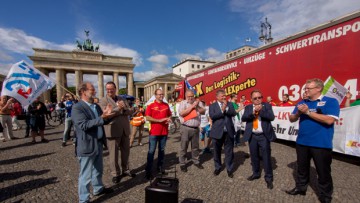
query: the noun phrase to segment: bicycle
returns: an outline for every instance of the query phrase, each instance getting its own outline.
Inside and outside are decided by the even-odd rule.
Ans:
[[[58,110],[54,110],[51,112],[51,116],[50,119],[47,120],[48,125],[54,127],[56,127],[62,124],[64,124],[65,120],[65,109],[60,109]]]

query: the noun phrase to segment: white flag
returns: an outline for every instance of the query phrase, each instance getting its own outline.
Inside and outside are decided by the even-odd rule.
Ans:
[[[14,98],[20,102],[24,107],[30,104],[45,91],[50,89],[56,84],[53,80],[42,73],[24,61],[20,61],[12,66],[5,80],[4,79],[1,95],[5,95],[10,96]]]
[[[333,77],[329,76],[325,82],[324,84],[324,88],[322,92],[322,95],[324,95],[328,97],[335,98],[341,105],[341,103],[345,97],[348,90],[334,79]]]

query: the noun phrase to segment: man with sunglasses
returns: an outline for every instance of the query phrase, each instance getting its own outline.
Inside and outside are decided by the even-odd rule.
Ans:
[[[320,202],[332,202],[333,185],[331,173],[332,151],[333,146],[332,141],[334,133],[334,123],[339,117],[340,110],[339,105],[336,99],[324,96],[321,93],[324,87],[323,82],[319,79],[315,78],[307,81],[305,85],[305,91],[307,98],[299,102],[292,113],[289,118],[291,122],[295,122],[299,119],[299,131],[296,142],[297,162],[297,170],[296,187],[291,190],[287,190],[286,193],[292,195],[305,195],[310,178],[310,162],[312,157],[314,162],[318,176],[318,186],[320,194],[319,198]]]
[[[265,180],[267,184],[267,188],[273,189],[273,171],[271,161],[271,151],[270,142],[274,141],[276,137],[274,130],[271,124],[275,117],[272,108],[270,104],[266,102],[262,102],[263,97],[261,92],[258,90],[253,90],[251,93],[251,97],[252,105],[246,105],[244,113],[242,117],[242,121],[247,123],[246,124],[244,136],[245,140],[249,142],[250,156],[251,157],[252,169],[253,174],[246,179],[252,181],[256,179],[259,179],[261,174],[260,169],[260,163],[259,150],[261,150],[262,157],[263,161],[263,165],[265,173]]]

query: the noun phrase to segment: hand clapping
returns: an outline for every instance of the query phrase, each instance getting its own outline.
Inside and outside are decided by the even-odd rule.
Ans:
[[[113,117],[115,113],[112,113],[112,105],[110,104],[108,104],[104,110],[102,115],[100,116],[104,119],[107,119]]]

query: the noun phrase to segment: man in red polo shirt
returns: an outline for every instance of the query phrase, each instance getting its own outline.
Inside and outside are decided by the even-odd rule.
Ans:
[[[282,98],[283,98],[283,101],[279,103],[279,106],[282,107],[290,106],[294,106],[294,104],[293,103],[289,101],[289,94],[284,94]]]
[[[158,143],[159,147],[157,167],[158,172],[164,174],[163,162],[165,153],[165,149],[168,132],[168,125],[171,121],[171,117],[172,113],[168,104],[163,102],[164,95],[162,89],[157,89],[155,92],[155,98],[154,102],[147,106],[145,114],[147,119],[150,123],[149,136],[149,149],[147,157],[147,161],[145,178],[149,180],[152,179],[152,169],[153,161],[157,143]]]

